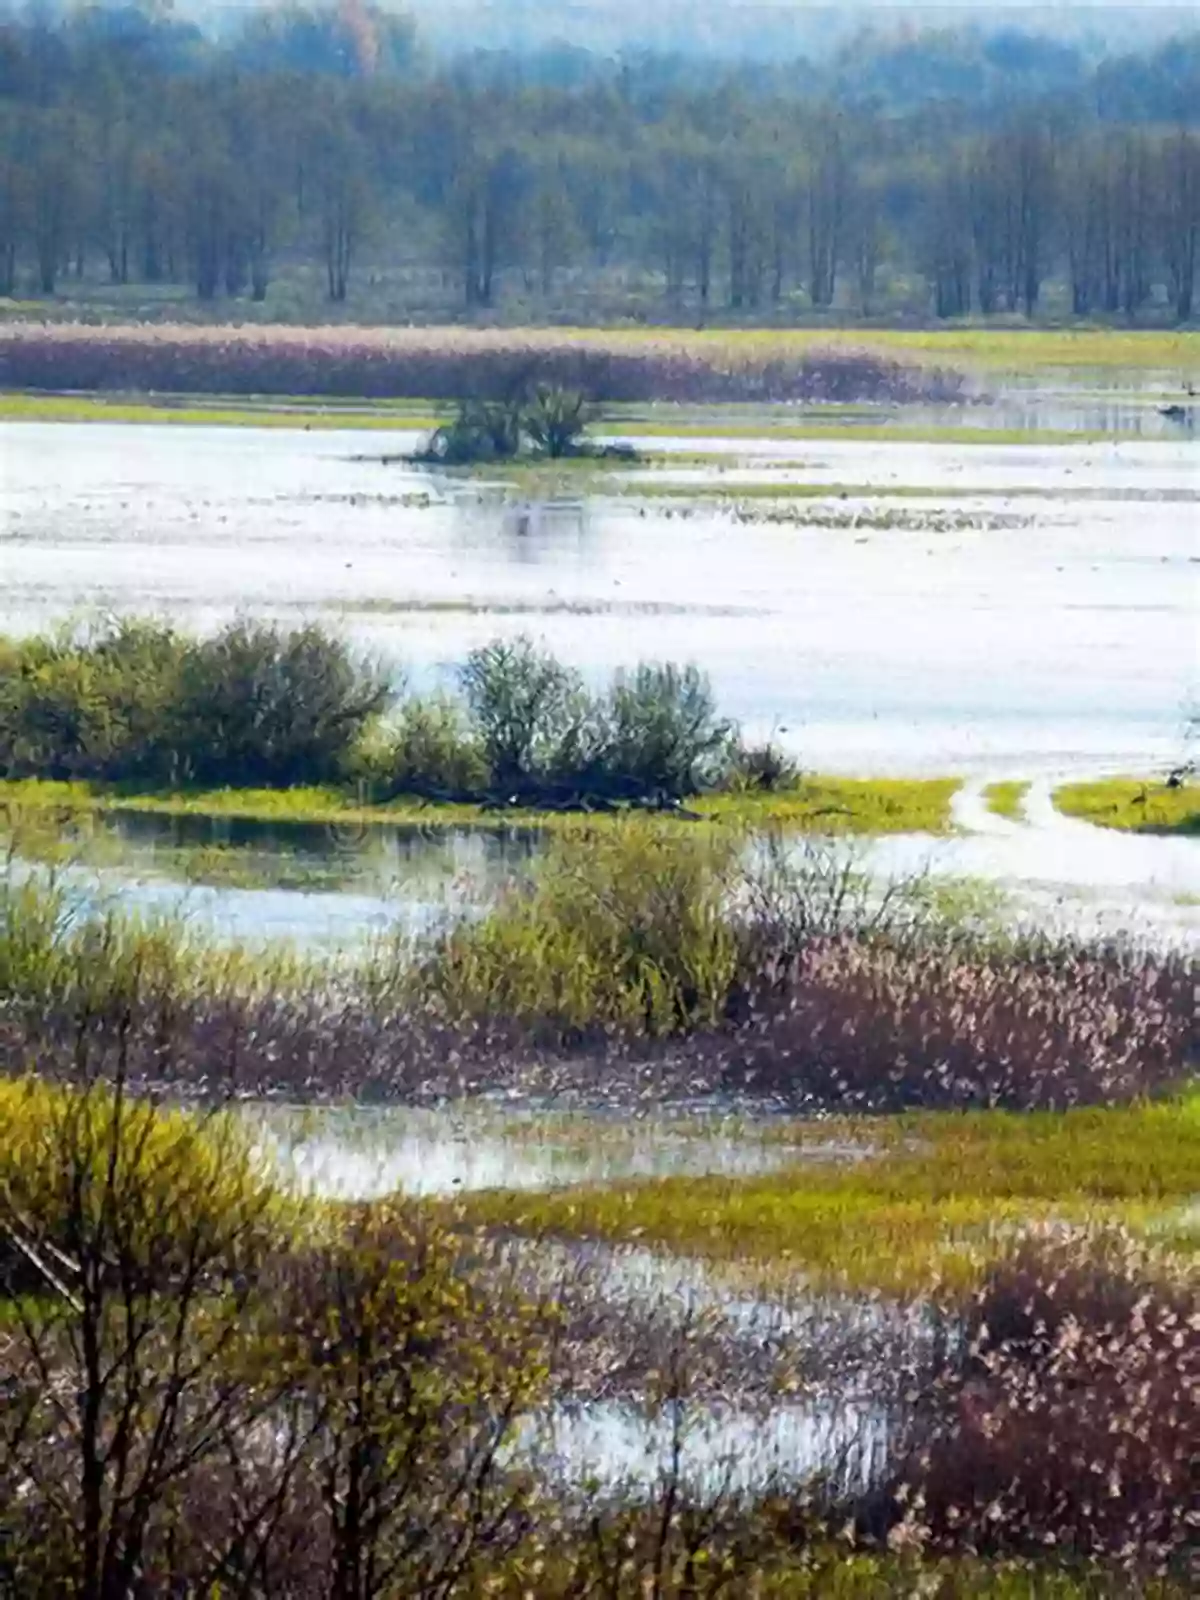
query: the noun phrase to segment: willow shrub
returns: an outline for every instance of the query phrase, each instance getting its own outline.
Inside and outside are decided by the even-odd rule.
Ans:
[[[462,924],[445,935],[411,977],[416,1002],[452,1023],[489,1017],[528,1023],[548,1023],[564,1031],[631,1030],[659,1036],[685,1026],[712,1025],[720,1019],[738,966],[738,941],[728,917],[728,902],[737,867],[736,837],[673,833],[645,819],[629,819],[605,831],[582,829],[552,841],[529,889],[513,889],[490,914],[478,922]]]
[[[17,642],[7,641],[0,653],[0,771],[11,777],[35,776],[63,780],[164,779],[172,767],[171,717],[177,703],[186,644],[172,629],[157,624],[125,621],[80,637],[69,632]]]
[[[164,624],[120,622],[82,636],[69,633],[7,645],[0,654],[0,770],[5,776],[162,784],[282,785],[328,782],[342,775],[357,741],[390,700],[390,689],[378,669],[358,659],[342,641],[313,625],[290,630],[259,622],[236,622],[208,639],[189,639]]]
[[[256,1256],[278,1248],[300,1221],[301,1209],[278,1191],[267,1168],[238,1124],[227,1114],[200,1116],[181,1110],[165,1110],[104,1083],[63,1088],[31,1077],[0,1082],[0,1277],[46,1289],[39,1277],[47,1267],[72,1291],[77,1265],[91,1252],[158,1278],[159,1288],[169,1287],[172,1260],[187,1254],[199,1237],[214,1262],[228,1249],[230,1268],[245,1266],[248,1244]]]

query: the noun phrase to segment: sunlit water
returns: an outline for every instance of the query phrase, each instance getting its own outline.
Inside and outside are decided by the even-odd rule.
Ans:
[[[239,823],[190,817],[181,829],[177,819],[132,814],[113,817],[80,839],[78,863],[60,874],[96,901],[115,900],[146,914],[176,915],[222,938],[251,944],[273,939],[350,951],[379,938],[425,936],[493,905],[507,886],[527,878],[542,842],[535,830],[376,828],[355,835],[300,825]],[[1070,934],[1131,936],[1143,944],[1200,947],[1200,838],[1139,834],[1101,828],[1061,815],[1052,804],[1051,790],[1064,774],[1033,775],[1018,821],[993,814],[985,800],[986,779],[969,779],[952,801],[952,835],[903,834],[842,841],[829,847],[882,885],[919,876],[987,885],[1002,897],[990,910],[1012,923]]]
[[[576,1118],[568,1124],[551,1118],[504,1116],[500,1109],[467,1105],[438,1110],[402,1107],[250,1108],[244,1112],[257,1139],[288,1180],[307,1192],[337,1200],[371,1199],[397,1193],[413,1196],[449,1196],[481,1189],[548,1189],[572,1184],[670,1176],[745,1176],[773,1171],[797,1161],[853,1160],[864,1152],[850,1145],[790,1143],[756,1136],[752,1127],[729,1131],[688,1128],[661,1117],[638,1121]]]
[[[1163,770],[1179,758],[1186,709],[1197,697],[1200,542],[1200,447],[1188,428],[1168,426],[1150,395],[1098,392],[1086,400],[1040,386],[964,409],[962,420],[1048,418],[1074,405],[1069,426],[1103,426],[1086,406],[1154,413],[1161,437],[1064,446],[813,440],[648,439],[656,452],[722,451],[725,464],[635,471],[628,483],[692,485],[689,496],[517,502],[510,491],[380,461],[413,446],[416,435],[90,425],[9,425],[0,448],[0,630],[42,627],[85,609],[165,613],[186,626],[209,627],[239,612],[328,620],[406,669],[417,687],[449,682],[469,648],[497,634],[533,633],[595,678],[640,658],[696,660],[710,672],[720,703],[752,736],[773,736],[813,771],[970,773],[953,839],[889,838],[872,844],[865,861],[883,875],[922,868],[982,878],[1015,890],[1020,915],[1059,926],[1136,927],[1154,937],[1190,937],[1197,929],[1198,841],[1124,836],[1060,819],[1048,801],[1051,782],[1092,773]],[[490,901],[509,872],[504,848],[465,832],[446,837],[281,828],[267,840],[215,823],[203,842],[176,823],[122,821],[127,853],[99,869],[102,885],[154,910],[183,906],[223,936],[347,943],[400,926],[418,934]],[[1025,819],[1013,826],[991,816],[978,796],[991,776],[1034,778]],[[197,842],[241,854],[240,876],[184,860]],[[739,499],[739,484],[817,485],[817,498]],[[717,485],[729,500],[692,495]]]
[[[738,516],[736,504],[611,498],[517,508],[502,494],[377,459],[416,443],[404,435],[22,424],[7,427],[0,450],[0,628],[37,628],[84,608],[163,612],[190,626],[208,627],[240,611],[337,621],[353,638],[408,667],[417,686],[446,682],[469,648],[493,636],[529,631],[595,677],[641,658],[697,660],[710,671],[722,705],[754,735],[772,731],[814,768],[864,771],[980,770],[999,761],[1157,763],[1173,760],[1196,666],[1198,446],[1192,438],[1062,446],[676,439],[679,450],[723,449],[730,466],[649,475],[735,489],[739,480],[801,481],[829,492],[791,503],[785,523]],[[950,511],[984,519],[966,530],[937,523]],[[855,528],[821,526],[830,513],[858,515]],[[877,525],[901,509],[906,526]]]

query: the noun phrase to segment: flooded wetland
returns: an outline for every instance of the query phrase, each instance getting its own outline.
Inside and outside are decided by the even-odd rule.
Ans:
[[[453,696],[472,651],[531,637],[595,691],[639,662],[696,663],[745,741],[791,764],[779,792],[692,795],[679,818],[550,815],[375,791],[372,782],[281,791],[89,783],[64,772],[0,783],[9,859],[0,973],[30,1011],[0,1012],[0,1045],[66,1059],[91,965],[124,973],[129,1010],[99,1027],[96,1057],[172,1102],[203,1103],[226,1072],[236,1136],[300,1208],[365,1227],[445,1226],[497,1304],[548,1297],[559,1323],[546,1389],[505,1449],[567,1504],[643,1505],[669,1479],[688,1502],[747,1503],[809,1486],[821,1505],[868,1504],[910,1460],[1004,1309],[1049,1262],[1080,1299],[1145,1280],[1165,1300],[1194,1293],[1200,1163],[1193,990],[1200,943],[1200,801],[1193,759],[1200,605],[1200,439],[1162,414],[1173,379],[1107,374],[999,385],[990,406],[630,408],[595,425],[597,438],[632,445],[637,457],[468,472],[414,465],[415,428],[310,425],[276,406],[269,427],[93,420],[10,421],[0,448],[0,645],[102,617],[159,620],[201,637],[244,619],[331,631],[418,696]],[[13,932],[23,905],[63,960],[40,988]]]

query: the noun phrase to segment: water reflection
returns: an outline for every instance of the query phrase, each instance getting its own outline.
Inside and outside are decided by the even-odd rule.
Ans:
[[[876,1480],[889,1456],[889,1413],[882,1407],[837,1396],[762,1409],[727,1404],[699,1406],[673,1402],[651,1412],[620,1400],[559,1407],[539,1423],[534,1456],[550,1481],[564,1486],[585,1483],[595,1491],[640,1497],[674,1481],[687,1495],[734,1497],[775,1487],[788,1488],[823,1473],[842,1491],[861,1490]]]
[[[862,1153],[843,1145],[807,1146],[764,1138],[748,1128],[705,1130],[658,1117],[636,1122],[510,1114],[470,1107],[431,1110],[422,1108],[341,1106],[326,1108],[250,1107],[243,1112],[264,1148],[290,1181],[326,1199],[362,1200],[400,1193],[415,1197],[446,1196],[488,1188],[538,1190],[582,1183],[674,1176],[747,1176],[775,1171],[797,1160],[845,1160]]]

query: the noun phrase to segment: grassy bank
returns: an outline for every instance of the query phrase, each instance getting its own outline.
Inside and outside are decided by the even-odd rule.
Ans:
[[[345,828],[393,827],[448,830],[463,827],[498,830],[529,826],[562,834],[621,825],[621,817],[600,813],[583,819],[577,814],[521,808],[488,811],[477,805],[434,802],[401,796],[382,804],[363,803],[353,788],[297,787],[282,789],[231,789],[138,793],[123,787],[36,779],[0,781],[0,821],[52,815],[140,813]],[[815,775],[773,792],[697,796],[688,806],[706,820],[741,828],[781,828],[795,832],[872,835],[897,832],[947,833],[951,828],[950,805],[961,779],[857,779]],[[664,824],[681,826],[666,813]]]
[[[919,1294],[935,1281],[974,1282],[1003,1249],[1014,1230],[1032,1224],[1122,1224],[1169,1238],[1175,1247],[1194,1255],[1200,1250],[1200,1220],[1185,1211],[1194,1198],[1200,1163],[1200,1099],[1193,1097],[1156,1105],[1045,1114],[986,1112],[950,1116],[917,1114],[888,1119],[838,1119],[797,1126],[794,1136],[809,1152],[780,1174],[743,1179],[673,1178],[537,1195],[485,1191],[461,1202],[471,1220],[518,1230],[647,1246],[714,1259],[756,1276],[797,1275],[818,1286]]]
[[[1161,779],[1114,778],[1109,780],[1064,785],[1054,792],[1054,803],[1062,813],[1105,827],[1156,834],[1188,834],[1200,832],[1200,784],[1193,780],[1176,788],[1167,788]]]
[[[34,392],[0,393],[0,421],[55,421],[80,423],[140,424],[301,429],[306,431],[343,430],[424,431],[438,426],[432,406],[416,410],[370,408],[340,409],[283,397],[278,400],[250,406],[235,399],[204,401],[199,396],[113,395],[45,395]]]
[[[27,391],[0,395],[0,422],[58,422],[287,429],[310,431],[432,431],[441,421],[432,402],[377,403],[350,407],[285,396],[250,406],[236,399],[204,401],[199,396],[109,395],[45,395]],[[728,440],[756,440],[922,443],[951,445],[1082,444],[1112,438],[1112,433],[1061,430],[998,428],[976,425],[917,425],[840,420],[835,410],[798,421],[785,415],[748,411],[744,418],[727,413],[710,421],[691,407],[680,406],[679,415],[670,418],[627,415],[616,406],[586,430],[592,439],[624,433],[642,438],[718,438]],[[728,461],[728,454],[687,457],[673,451],[669,456],[642,458],[641,464],[682,465],[704,460]],[[588,463],[600,478],[620,468],[595,461]]]

